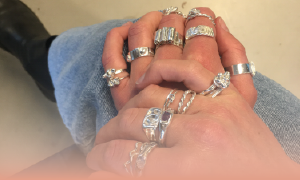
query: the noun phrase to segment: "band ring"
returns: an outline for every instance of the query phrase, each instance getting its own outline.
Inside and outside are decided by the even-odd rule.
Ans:
[[[129,62],[129,63],[136,59],[140,57],[148,57],[146,56],[153,57],[155,54],[155,50],[153,48],[147,47],[139,47],[129,52],[128,53],[127,58],[127,62]]]
[[[157,140],[157,129],[159,122],[159,120],[161,116],[162,110],[159,108],[150,108],[147,112],[143,121],[143,130],[145,133],[147,137],[150,142],[156,142]]]
[[[185,26],[188,22],[188,21],[196,17],[206,17],[212,22],[214,26],[216,25],[213,18],[210,16],[206,14],[202,14],[200,10],[194,8],[190,10],[186,18]]]
[[[202,36],[215,37],[213,28],[207,26],[201,25],[200,25],[196,27],[192,27],[187,30],[185,38],[187,40],[189,40],[196,36]]]
[[[176,29],[173,27],[163,27],[163,28],[156,31],[155,33],[154,44],[156,45],[156,49],[160,47],[162,45],[169,44],[177,46],[180,48],[183,48],[183,36],[177,32],[176,33]]]
[[[239,64],[233,65],[229,67],[227,67],[226,66],[225,71],[229,71],[231,75],[237,75],[250,73],[252,77],[255,76],[256,72],[256,70],[254,62],[251,61],[251,62],[243,64]]]
[[[223,75],[223,73],[219,73],[214,79],[214,83],[206,90],[205,90],[200,93],[202,95],[213,94],[212,97],[213,98],[215,97],[223,91],[221,90],[228,88],[228,87],[230,84],[230,72],[226,71]]]

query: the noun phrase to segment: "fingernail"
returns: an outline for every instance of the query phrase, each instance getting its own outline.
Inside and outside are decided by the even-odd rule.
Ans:
[[[122,26],[126,26],[130,24],[130,20],[129,22],[124,23]]]
[[[223,29],[227,32],[229,32],[229,30],[224,21],[220,16],[219,21],[219,22],[222,28]]]
[[[137,80],[136,84],[138,84],[142,83],[145,77],[145,74],[144,74]]]

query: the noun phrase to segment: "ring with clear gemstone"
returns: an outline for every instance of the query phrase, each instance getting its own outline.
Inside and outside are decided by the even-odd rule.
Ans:
[[[190,20],[196,17],[205,17],[209,18],[209,20],[214,24],[212,25],[216,25],[213,18],[210,16],[206,14],[202,14],[200,10],[193,8],[195,9],[192,9],[190,10],[188,15],[187,15],[185,24],[187,24],[189,20]]]

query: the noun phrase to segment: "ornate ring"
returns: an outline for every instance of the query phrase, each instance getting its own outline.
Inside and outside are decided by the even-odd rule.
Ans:
[[[147,142],[143,143],[140,149],[140,151],[137,157],[136,162],[137,176],[141,176],[142,174],[142,170],[144,169],[146,162],[148,154],[157,146],[157,143],[155,142]]]
[[[189,107],[193,101],[196,95],[196,92],[191,90],[186,90],[188,91],[185,91],[179,103],[178,109],[177,113],[180,114],[184,114]],[[185,97],[189,94],[193,94],[192,95],[189,101],[185,107],[183,109],[181,113],[181,108],[183,104],[185,99],[187,98]]]
[[[163,112],[160,119],[159,124],[159,142],[158,140],[159,146],[163,146],[164,142],[165,135],[167,130],[167,128],[171,122],[171,120],[174,114],[174,111],[172,110],[165,110],[167,111],[163,111]]]
[[[178,33],[174,27],[163,27],[163,28],[156,31],[155,34],[154,43],[156,46],[156,48],[160,47],[160,46],[165,44],[169,44],[177,46],[181,48],[183,48],[183,36]]]
[[[139,145],[143,143],[140,142],[137,142],[135,145],[135,149],[133,150],[129,153],[130,158],[126,163],[125,161],[124,166],[127,172],[133,176],[134,176],[133,168],[132,166],[132,162],[134,157],[139,154],[138,149]],[[129,169],[128,167],[129,165]]]
[[[178,91],[175,89],[173,91],[172,89],[167,97],[162,110],[164,111],[168,109],[169,105],[175,100],[175,96]]]
[[[119,74],[123,72],[126,72],[126,69],[118,69],[120,70],[112,69],[108,69],[106,73],[103,76],[104,79],[107,79],[108,83],[108,84],[109,87],[113,87],[119,85],[121,80],[122,80],[127,77],[129,77],[129,75],[127,75],[121,78],[117,77],[114,76],[117,74]]]
[[[214,33],[213,28],[207,26],[201,25],[200,25],[196,27],[192,27],[187,30],[185,38],[187,40],[191,39],[196,36],[203,36],[201,35],[205,36],[214,37]]]
[[[161,116],[162,110],[159,108],[150,108],[147,112],[147,113],[143,121],[143,129],[146,135],[150,142],[156,142],[157,140],[157,129],[159,122],[159,120]]]
[[[174,7],[172,6],[163,10],[163,15],[177,14],[183,17],[184,18],[186,18],[186,14],[185,16],[181,11],[178,11],[178,7]]]
[[[229,71],[232,75],[236,75],[250,73],[252,77],[256,74],[256,70],[255,67],[254,62],[251,61],[250,63],[240,64],[233,65],[229,67],[227,67],[226,66],[225,71]]]
[[[193,8],[195,9],[192,9],[190,10],[188,15],[186,19],[185,26],[188,22],[188,21],[196,17],[206,17],[210,19],[214,26],[215,25],[216,25],[213,18],[210,16],[206,14],[202,14],[200,10]]]
[[[226,71],[224,74],[220,73],[216,76],[215,76],[214,80],[214,84],[210,86],[207,90],[205,90],[199,94],[203,95],[212,94],[213,94],[212,98],[216,97],[217,95],[221,93],[222,90],[227,88],[230,84],[230,72]]]
[[[129,52],[128,53],[127,58],[127,62],[129,62],[129,63],[136,59],[140,57],[144,57],[148,56],[153,57],[155,53],[155,50],[153,48],[147,47],[139,47]]]

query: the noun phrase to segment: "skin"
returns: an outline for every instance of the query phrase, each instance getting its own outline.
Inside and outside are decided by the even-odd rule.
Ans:
[[[110,88],[116,106],[119,110],[118,116],[112,119],[98,132],[93,150],[89,154],[87,158],[88,167],[99,171],[91,176],[95,178],[105,176],[116,177],[110,173],[122,176],[129,176],[123,165],[129,158],[129,152],[133,150],[136,142],[147,142],[148,140],[142,129],[142,121],[148,109],[152,107],[162,107],[171,87],[178,87],[178,89],[190,89],[199,93],[206,89],[212,84],[212,80],[217,73],[224,72],[223,68],[235,64],[248,62],[244,46],[231,34],[223,21],[220,17],[215,20],[216,28],[206,17],[197,17],[189,21],[186,26],[182,17],[176,14],[165,16],[158,12],[152,12],[145,15],[135,24],[129,23],[114,29],[107,36],[102,60],[105,69],[114,68],[118,69],[127,68],[122,56],[122,42],[128,38],[130,51],[137,47],[153,47],[153,35],[157,28],[168,27],[175,27],[180,34],[184,34],[188,28],[201,24],[214,28],[216,39],[204,36],[198,36],[188,41],[183,49],[170,45],[165,45],[157,49],[155,57],[142,57],[132,62],[130,78],[124,79],[118,87]],[[185,176],[208,178],[264,178],[269,177],[276,178],[299,177],[299,165],[289,159],[272,133],[259,117],[254,113],[253,108],[257,97],[257,93],[254,87],[251,75],[246,74],[231,77],[231,85],[213,100],[210,96],[197,95],[192,104],[185,114],[175,114],[169,127],[165,139],[164,148],[156,148],[149,154],[143,174],[144,177],[154,176],[165,177],[187,177]],[[169,106],[173,109],[177,109],[179,101],[183,91],[179,91],[174,102]],[[202,12],[215,18],[214,12],[207,8],[197,8]]]

